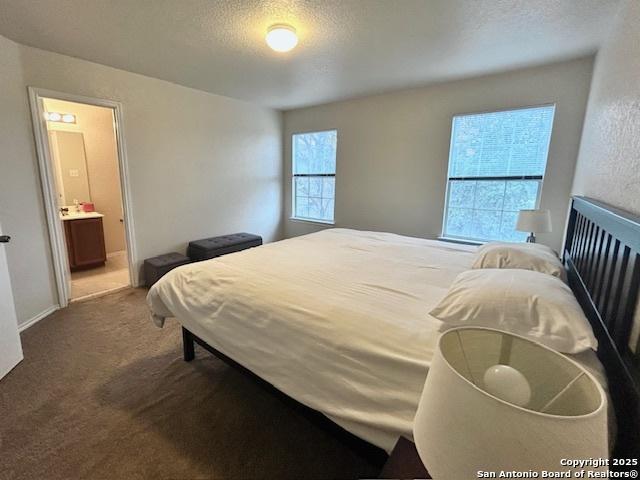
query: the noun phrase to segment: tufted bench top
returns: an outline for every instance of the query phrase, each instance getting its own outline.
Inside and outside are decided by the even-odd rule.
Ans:
[[[218,256],[243,250],[249,248],[262,245],[262,239],[260,236],[244,232],[227,235],[202,239],[189,242],[187,254],[193,262],[217,257]]]
[[[182,254],[175,252],[161,255],[152,258],[146,259],[145,262],[152,266],[157,268],[173,266],[178,266],[190,262],[189,258]]]

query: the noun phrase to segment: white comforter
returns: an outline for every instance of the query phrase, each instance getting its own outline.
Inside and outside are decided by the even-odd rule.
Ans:
[[[426,314],[444,295],[456,275],[470,266],[475,248],[384,233],[333,229],[266,245],[204,262],[182,266],[166,274],[149,292],[148,301],[157,324],[161,326],[164,318],[174,316],[187,328],[211,345],[305,405],[321,412],[354,434],[387,450],[392,448],[399,435],[411,436],[412,422],[431,358],[440,322]]]
[[[427,314],[446,293],[456,275],[470,267],[475,247],[400,236],[392,234],[341,229],[332,229],[259,247],[207,261],[183,266],[173,270],[152,287],[147,297],[155,323],[162,327],[165,317],[176,317],[181,324],[212,346],[298,401],[322,413],[352,433],[390,452],[400,434],[412,438],[412,424],[441,323]],[[589,363],[597,362],[592,352],[585,352]]]

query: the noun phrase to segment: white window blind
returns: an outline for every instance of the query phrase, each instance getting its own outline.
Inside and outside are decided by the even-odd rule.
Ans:
[[[293,134],[292,139],[293,196],[293,217],[299,219],[333,223],[334,219],[335,197],[335,177],[336,167],[337,133],[336,129],[328,131]]]
[[[485,241],[492,240],[523,241],[527,234],[514,231],[518,210],[537,207],[546,166],[555,106],[547,105],[521,109],[465,115],[458,115],[453,118],[446,205],[444,219],[443,235],[447,237]]]

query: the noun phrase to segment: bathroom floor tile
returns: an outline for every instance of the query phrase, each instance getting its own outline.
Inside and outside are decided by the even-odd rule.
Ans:
[[[107,256],[107,260],[104,266],[88,270],[72,272],[71,277],[71,299],[76,300],[80,298],[124,287],[130,285],[126,251],[121,251],[112,253]]]

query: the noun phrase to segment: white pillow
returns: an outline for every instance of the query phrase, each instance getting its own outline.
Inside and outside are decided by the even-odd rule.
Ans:
[[[478,248],[474,262],[472,266],[473,269],[493,268],[504,269],[520,269],[531,270],[555,276],[566,281],[566,273],[563,265],[554,251],[550,247],[540,244],[528,243],[490,242]]]
[[[483,269],[465,271],[457,276],[445,297],[429,314],[445,323],[442,330],[455,326],[482,326],[495,328],[530,338],[558,351],[566,353],[576,353],[590,349],[597,350],[597,343],[590,325],[569,287],[556,277],[534,271],[518,269]]]

